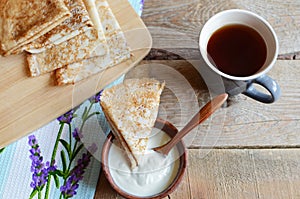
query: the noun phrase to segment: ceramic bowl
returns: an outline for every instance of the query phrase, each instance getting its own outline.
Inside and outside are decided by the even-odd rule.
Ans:
[[[105,175],[105,176],[112,187],[115,191],[124,197],[130,199],[158,199],[163,198],[167,196],[175,190],[182,180],[184,174],[186,169],[187,163],[187,151],[185,146],[183,142],[179,142],[176,146],[178,151],[180,155],[179,160],[179,168],[177,172],[176,176],[171,184],[163,191],[159,193],[155,193],[154,195],[143,197],[133,195],[128,193],[124,190],[122,189],[115,183],[108,166],[108,157],[111,146],[115,139],[113,134],[110,132],[103,146],[102,153],[102,168]],[[157,119],[155,124],[155,128],[160,129],[171,137],[175,136],[175,134],[179,131],[172,124],[168,122],[161,119]]]

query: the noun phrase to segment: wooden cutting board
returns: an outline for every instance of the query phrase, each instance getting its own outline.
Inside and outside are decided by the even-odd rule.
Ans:
[[[115,66],[103,72],[93,76],[74,85],[60,86],[55,85],[53,74],[48,74],[37,77],[30,77],[28,68],[26,64],[24,54],[20,55],[4,57],[0,57],[0,136],[0,148],[4,147],[14,141],[26,135],[40,127],[48,123],[62,114],[75,107],[91,96],[98,92],[105,86],[114,81],[133,67],[147,55],[152,45],[152,39],[150,34],[143,22],[131,6],[127,0],[108,0],[109,3],[124,33],[134,56],[133,59]]]

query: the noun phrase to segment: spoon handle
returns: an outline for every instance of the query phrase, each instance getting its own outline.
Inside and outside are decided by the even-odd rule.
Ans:
[[[204,121],[210,116],[219,108],[221,107],[228,97],[228,94],[224,93],[224,94],[219,95],[214,98],[201,108],[199,112],[183,127],[170,141],[163,145],[152,149],[154,150],[161,153],[165,155],[167,155],[172,148],[187,134],[197,126]]]

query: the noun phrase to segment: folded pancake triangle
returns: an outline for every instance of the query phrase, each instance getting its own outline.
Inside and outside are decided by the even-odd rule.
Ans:
[[[138,167],[139,155],[144,153],[147,147],[148,139],[156,120],[160,101],[160,96],[165,85],[154,79],[149,79],[145,78],[143,79],[126,79],[123,83],[107,89],[103,91],[100,99],[100,103],[107,119],[115,136],[120,142],[126,153],[131,164],[131,168]]]

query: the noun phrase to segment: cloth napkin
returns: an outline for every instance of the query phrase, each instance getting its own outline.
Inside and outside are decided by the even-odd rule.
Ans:
[[[94,197],[96,187],[100,170],[101,147],[109,130],[108,125],[98,102],[101,92],[77,107],[29,135],[6,147],[0,150],[0,199],[8,199],[43,198],[48,198],[52,199],[61,198],[69,198],[88,199]],[[136,12],[141,16],[143,5],[143,0],[129,0]],[[123,76],[108,86],[109,87],[123,81]]]

